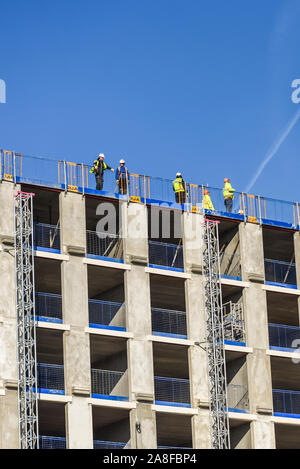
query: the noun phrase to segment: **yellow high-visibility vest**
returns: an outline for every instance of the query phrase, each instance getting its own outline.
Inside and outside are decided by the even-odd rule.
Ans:
[[[173,186],[175,193],[181,192],[185,192],[185,189],[184,184],[182,178],[176,178],[173,182]]]
[[[230,183],[231,182],[226,182],[224,187],[223,190],[223,195],[224,199],[231,198],[232,198],[233,200],[234,196],[235,189],[233,189]]]

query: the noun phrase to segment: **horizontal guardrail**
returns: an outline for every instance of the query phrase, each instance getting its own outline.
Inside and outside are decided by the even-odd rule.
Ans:
[[[292,415],[296,416],[300,418],[300,391],[283,390],[273,389],[273,406],[274,414],[281,414],[285,415],[286,414],[292,416]]]
[[[60,227],[53,225],[41,223],[34,223],[34,229],[33,227],[34,237],[34,244],[35,248],[41,248],[47,250],[51,250],[60,251]]]
[[[125,330],[125,315],[124,313],[125,307],[123,303],[105,301],[101,300],[88,299],[89,313],[89,320],[90,326],[115,329],[118,330]]]
[[[39,449],[66,449],[66,438],[64,437],[44,436],[39,436]]]
[[[300,342],[293,342],[296,341],[300,341],[300,327],[269,323],[268,325],[269,335],[269,347],[293,349],[296,350]]]
[[[99,193],[95,189],[95,176],[89,172],[93,164],[77,163],[43,157],[31,156],[5,150],[0,150],[0,180],[4,180],[52,187],[82,193]],[[298,202],[285,201],[235,191],[234,196],[232,214],[226,212],[223,195],[223,189],[199,184],[186,183],[186,201],[193,206],[202,205],[204,189],[209,190],[214,209],[212,213],[216,213],[222,216],[238,217],[257,223],[279,224],[289,227],[298,228],[300,224],[300,210]],[[130,173],[130,180],[128,197],[138,201],[146,200],[150,203],[154,201],[161,201],[171,203],[175,202],[172,180],[149,176]],[[105,175],[103,190],[108,194],[116,194],[118,186],[112,174]]]
[[[149,240],[148,242],[149,250],[149,265],[164,267],[171,269],[178,270],[183,270],[184,266],[183,259],[183,248],[181,243],[177,245]]]
[[[36,319],[40,321],[55,322],[62,323],[62,296],[57,294],[53,294],[40,292],[36,292],[35,297],[35,309]]]
[[[106,257],[118,260],[122,260],[123,256],[123,243],[122,238],[118,235],[100,233],[93,231],[87,230],[86,234],[87,246],[87,255],[89,256],[102,257],[106,258]]]
[[[108,441],[94,440],[94,449],[119,449],[130,448],[130,444],[123,442],[116,442]]]
[[[155,335],[166,335],[179,336],[185,338],[187,337],[186,314],[185,312],[176,311],[157,308],[151,308],[152,314],[152,333]]]
[[[296,267],[295,263],[289,262],[279,261],[271,259],[264,259],[265,267],[265,278],[266,282],[284,285],[290,285],[297,286],[296,271]]]
[[[249,403],[248,390],[247,386],[243,385],[235,384],[229,384],[227,387],[227,392],[228,408],[232,411],[237,410],[241,410],[248,411],[249,407]]]
[[[128,387],[128,381],[124,372],[114,371],[109,370],[91,369],[92,396],[95,397],[112,399],[121,400],[128,400],[128,396],[129,392]]]
[[[160,377],[154,376],[155,394],[155,400],[156,404],[169,405],[188,407],[190,406],[190,384],[188,379],[180,379],[165,377]]]
[[[58,394],[64,394],[64,369],[63,365],[49,364],[41,363],[37,363],[37,380],[38,388],[39,392],[43,393]]]

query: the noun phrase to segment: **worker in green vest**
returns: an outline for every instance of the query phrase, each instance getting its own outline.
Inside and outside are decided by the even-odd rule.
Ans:
[[[95,174],[96,182],[96,190],[100,190],[101,191],[103,187],[104,177],[104,171],[106,170],[110,170],[114,173],[114,169],[107,165],[104,161],[105,155],[103,153],[99,154],[99,155],[97,160],[95,160],[92,168],[89,173]]]
[[[179,171],[176,175],[176,179],[173,182],[173,189],[175,193],[175,197],[176,203],[184,204],[186,200],[186,185],[182,177],[182,175]]]
[[[227,212],[231,213],[232,211],[233,202],[235,189],[232,188],[229,178],[225,178],[224,180],[224,184],[223,193],[225,207]]]
[[[208,189],[205,189],[203,192],[203,199],[202,204],[203,202],[203,208],[206,210],[214,210],[214,207],[210,197],[210,193]]]

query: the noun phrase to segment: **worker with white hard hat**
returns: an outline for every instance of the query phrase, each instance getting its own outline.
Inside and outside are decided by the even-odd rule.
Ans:
[[[186,200],[186,185],[180,172],[176,172],[176,178],[173,182],[173,190],[175,193],[175,197],[176,203],[184,204]]]
[[[119,190],[119,194],[127,194],[128,186],[130,182],[130,176],[128,170],[125,166],[125,161],[124,159],[120,159],[120,164],[115,173],[116,182],[118,186]]]
[[[98,190],[102,190],[104,181],[104,171],[106,170],[110,170],[114,173],[114,169],[112,168],[104,162],[105,156],[103,153],[100,153],[98,157],[94,162],[92,169],[91,168],[90,173],[95,174],[96,182],[96,189]]]

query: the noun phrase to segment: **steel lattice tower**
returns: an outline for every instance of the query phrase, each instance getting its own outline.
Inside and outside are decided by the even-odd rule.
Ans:
[[[213,449],[230,449],[230,441],[227,397],[226,369],[224,343],[224,335],[220,273],[219,247],[218,230],[218,224],[209,220],[205,220],[203,227],[203,268],[204,296],[207,330],[207,335],[206,346],[208,361],[208,374],[210,406],[210,421],[212,445]]]
[[[19,430],[20,444],[21,449],[37,449],[39,446],[38,423],[37,380],[36,347],[35,308],[34,267],[33,238],[33,194],[19,192],[15,197],[15,256],[16,278],[16,297],[17,331],[18,375]]]

